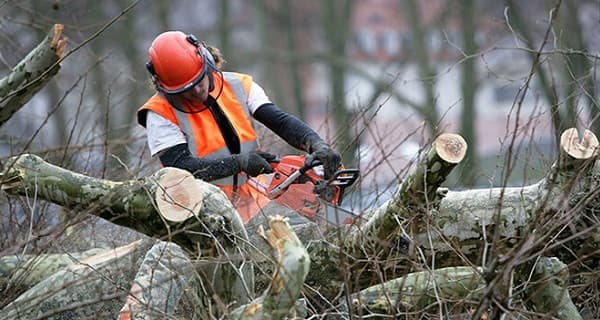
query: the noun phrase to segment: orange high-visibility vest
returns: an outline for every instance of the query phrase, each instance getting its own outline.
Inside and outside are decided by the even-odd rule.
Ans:
[[[167,100],[159,94],[154,94],[138,111],[138,123],[145,127],[147,111],[152,110],[179,127],[185,136],[192,155],[208,159],[218,159],[231,154],[222,135],[221,131],[210,110],[206,109],[197,113],[185,113],[173,108]],[[246,103],[252,83],[252,77],[244,74],[228,72],[223,72],[223,86],[217,102],[231,123],[240,140],[241,153],[258,150],[257,134],[252,124],[249,108]],[[233,203],[245,223],[255,216],[269,200],[268,198],[247,184],[247,175],[241,172],[237,177],[237,187],[234,195],[234,177],[230,176],[209,182],[220,187]],[[221,77],[214,77],[216,90],[221,90]]]

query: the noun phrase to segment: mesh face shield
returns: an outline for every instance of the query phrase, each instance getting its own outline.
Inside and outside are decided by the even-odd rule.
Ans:
[[[184,92],[175,94],[171,94],[164,92],[160,92],[166,99],[172,107],[181,112],[186,113],[197,113],[202,111],[206,109],[207,107],[203,102],[190,100],[185,98],[180,94]],[[220,78],[218,82],[219,84],[219,91],[214,97],[215,100],[218,99],[222,92],[223,88],[223,74],[219,71],[217,72],[209,73],[208,75],[210,83],[211,93],[214,86],[214,77],[215,75]]]
[[[166,99],[172,107],[181,112],[188,113],[197,113],[202,111],[208,108],[202,102],[196,101],[192,101],[184,98],[178,94],[167,94],[163,93]]]

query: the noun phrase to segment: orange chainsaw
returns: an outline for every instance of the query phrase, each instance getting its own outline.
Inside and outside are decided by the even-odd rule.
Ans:
[[[288,155],[271,162],[273,173],[266,176],[262,180],[254,178],[249,181],[250,185],[271,199],[283,205],[290,207],[310,219],[316,219],[321,203],[327,206],[331,205],[337,210],[343,198],[345,189],[353,185],[359,176],[359,170],[342,168],[334,173],[329,179],[325,179],[322,163],[310,155]]]

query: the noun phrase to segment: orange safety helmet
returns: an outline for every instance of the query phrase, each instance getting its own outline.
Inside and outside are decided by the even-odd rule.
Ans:
[[[185,91],[197,85],[204,77],[207,73],[215,70],[214,61],[212,55],[204,47],[194,35],[190,34],[187,35],[180,31],[167,31],[157,36],[153,41],[148,51],[149,59],[146,66],[152,77],[154,82],[161,91],[168,94],[177,94]]]

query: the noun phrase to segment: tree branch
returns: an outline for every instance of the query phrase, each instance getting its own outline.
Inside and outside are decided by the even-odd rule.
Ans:
[[[0,127],[8,120],[30,100],[53,76],[57,74],[60,67],[59,60],[63,57],[67,39],[61,36],[63,28],[63,24],[55,24],[41,43],[33,50],[13,69],[11,73],[0,80]]]

